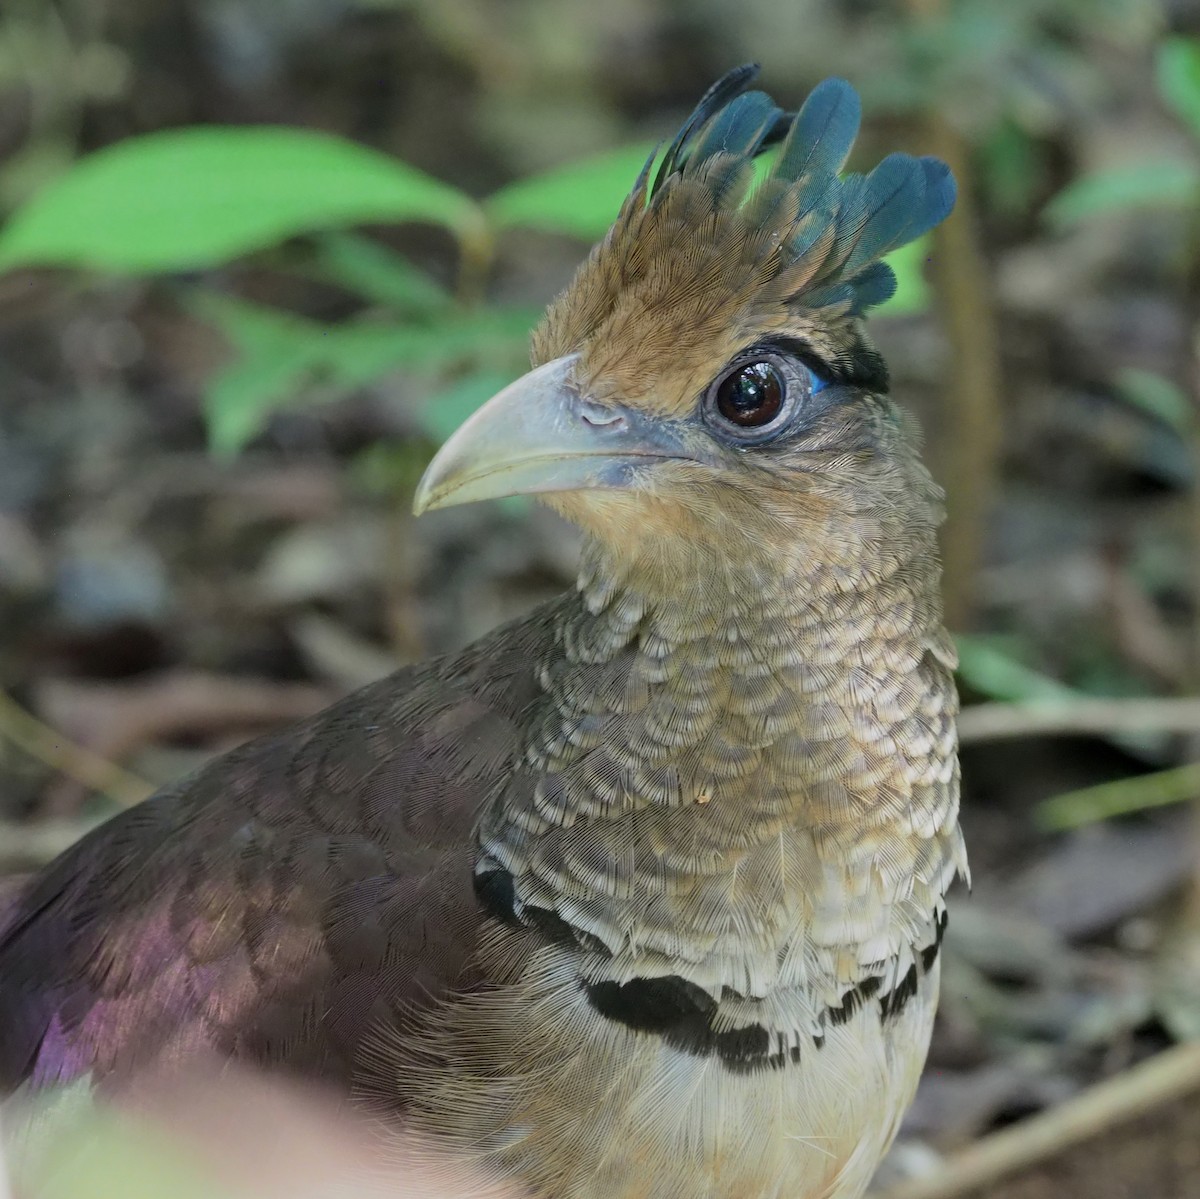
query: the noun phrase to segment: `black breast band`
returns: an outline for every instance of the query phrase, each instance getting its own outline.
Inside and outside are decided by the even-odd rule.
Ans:
[[[716,1056],[731,1071],[742,1073],[781,1068],[800,1059],[802,1050],[793,1037],[755,1022],[735,1029],[714,1028],[718,1005],[707,992],[679,976],[652,978],[636,978],[622,984],[609,981],[581,983],[593,1008],[601,1015],[644,1035],[661,1037],[670,1046],[697,1056]],[[946,912],[940,914],[933,943],[919,951],[918,960],[905,975],[885,992],[883,975],[871,975],[843,994],[840,1003],[825,1010],[820,1027],[841,1025],[869,1003],[876,1003],[880,1020],[887,1023],[897,1018],[917,992],[920,976],[929,973],[937,959],[946,928]],[[476,893],[483,907],[495,918],[538,928],[549,940],[575,943],[594,952],[599,944],[592,936],[578,934],[554,912],[525,907],[519,920],[515,914],[515,889],[509,872],[495,869],[476,876]],[[811,1036],[813,1048],[819,1050],[825,1041],[823,1032]]]

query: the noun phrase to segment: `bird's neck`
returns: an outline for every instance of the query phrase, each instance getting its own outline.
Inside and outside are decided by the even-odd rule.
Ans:
[[[690,981],[709,990],[761,996],[816,971],[832,997],[858,977],[859,968],[921,941],[960,860],[951,650],[941,626],[932,543],[908,538],[911,554],[869,571],[796,550],[680,565],[673,585],[662,570],[652,582],[599,542],[587,546],[576,592],[557,609],[555,641],[538,667],[543,690],[526,748],[526,763],[480,821],[482,861],[512,876],[518,909],[551,911],[612,961],[614,977],[676,974],[685,960]]]

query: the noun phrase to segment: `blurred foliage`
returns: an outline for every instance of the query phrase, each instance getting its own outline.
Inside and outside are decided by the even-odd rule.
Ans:
[[[1061,793],[1041,803],[1036,810],[1036,819],[1042,830],[1060,832],[1166,805],[1190,802],[1200,793],[1200,764],[1190,763],[1184,765]]]
[[[167,1194],[179,1199],[210,1199],[218,1194],[249,1196],[250,1189],[231,1188],[226,1180],[214,1177],[211,1165],[205,1167],[196,1153],[159,1132],[142,1127],[127,1117],[92,1109],[77,1088],[68,1088],[28,1113],[20,1113],[23,1136],[16,1139],[13,1167],[14,1183],[22,1193],[45,1199],[75,1199],[86,1194],[94,1199],[146,1199]]]
[[[1186,208],[1194,203],[1200,183],[1200,170],[1192,163],[1176,160],[1164,160],[1114,168],[1082,177],[1058,194],[1046,210],[1047,217],[1056,227],[1065,228],[1104,214],[1149,208]]]
[[[399,368],[420,370],[423,390],[444,395],[416,415],[429,434],[434,408],[461,413],[464,397],[519,371],[532,313],[495,309],[485,320],[463,314],[481,303],[500,234],[518,226],[590,241],[603,233],[651,147],[646,142],[599,151],[615,130],[583,114],[602,111],[586,84],[619,37],[694,24],[715,31],[724,58],[761,57],[770,75],[846,73],[861,87],[869,109],[912,115],[935,104],[946,107],[979,145],[984,181],[999,208],[1017,211],[1033,202],[1042,168],[1037,141],[1065,106],[1091,98],[1099,85],[1079,40],[1099,35],[1128,40],[1146,36],[1154,6],[1129,0],[1016,0],[1002,7],[985,0],[957,0],[934,20],[912,21],[900,7],[877,6],[866,23],[848,5],[812,0],[782,11],[776,0],[754,0],[734,11],[705,2],[678,13],[656,0],[580,10],[572,30],[565,29],[551,0],[518,0],[502,14],[484,0],[450,0],[438,7],[407,0],[357,0],[361,10],[411,12],[434,44],[477,74],[490,93],[481,115],[485,132],[534,169],[481,201],[394,157],[330,134],[270,126],[180,128],[129,137],[70,164],[85,104],[112,98],[129,85],[130,67],[112,37],[118,11],[105,2],[13,0],[0,17],[0,88],[20,82],[31,102],[30,135],[0,173],[0,194],[18,203],[0,233],[0,269],[52,264],[121,275],[209,270],[305,237],[312,269],[362,297],[366,314],[331,326],[247,303],[197,293],[194,308],[226,333],[239,359],[212,379],[204,404],[213,447],[228,454],[256,435],[280,406],[329,400]],[[223,50],[222,62],[240,81],[275,69],[267,48],[319,32],[342,16],[347,2],[295,0],[274,7],[209,1],[189,6],[198,29]],[[439,226],[456,240],[461,258],[457,303],[378,239],[345,233],[359,225],[416,221]],[[898,291],[887,312],[920,313],[930,302],[923,278],[926,242],[897,254]],[[1172,163],[1130,185],[1181,198],[1193,186],[1188,164]],[[1189,67],[1172,59],[1162,73],[1164,89],[1186,109]],[[550,169],[539,157],[567,144],[597,145],[598,152]],[[540,102],[546,86],[554,88],[554,103]]]
[[[0,233],[0,269],[52,265],[119,274],[148,274],[211,269],[317,231],[344,230],[366,223],[420,222],[444,227],[459,244],[465,270],[486,270],[501,232],[519,226],[591,240],[603,235],[653,147],[624,147],[516,181],[480,201],[397,160],[332,135],[287,128],[185,128],[132,138],[92,154],[16,209]],[[498,383],[510,381],[538,311],[478,304],[465,283],[457,304],[412,264],[368,239],[345,234],[321,239],[317,265],[384,311],[330,326],[198,288],[192,307],[224,331],[239,358],[210,382],[205,407],[211,445],[218,453],[233,453],[260,432],[272,412],[292,402],[330,399],[403,367],[429,372],[438,398],[422,407],[425,429],[442,437]],[[918,312],[928,301],[921,277],[926,242],[893,256],[899,279],[894,311]],[[472,368],[465,376],[454,371],[465,362]]]
[[[1004,358],[1002,480],[987,522],[977,632],[958,638],[963,698],[1060,710],[1186,690],[1195,620],[1188,504],[1195,463],[1194,317],[1180,293],[1200,189],[1200,61],[1196,4],[1151,0],[621,0],[121,0],[4,0],[0,5],[0,257],[6,334],[0,435],[0,592],[10,590],[23,534],[33,566],[23,609],[4,606],[6,670],[30,697],[58,673],[95,682],[94,645],[129,670],[126,642],[106,632],[59,648],[71,571],[79,545],[110,574],[133,576],[96,528],[161,555],[171,611],[138,619],[167,661],[352,685],[383,668],[379,659],[450,649],[549,594],[569,571],[574,546],[550,520],[529,537],[492,512],[465,511],[412,532],[402,506],[438,442],[527,365],[527,334],[543,302],[611,219],[655,139],[671,133],[707,80],[739,61],[761,59],[769,88],[794,104],[822,75],[843,74],[861,91],[869,120],[852,168],[895,148],[924,151],[933,113],[960,142]],[[1165,811],[1078,838],[1061,831],[1197,796],[1200,778],[1187,738],[1162,732],[1104,733],[965,746],[965,817],[977,874],[1006,886],[1006,915],[1024,899],[1042,919],[1178,869],[1149,832],[1178,829]],[[946,1107],[970,1109],[970,1081],[994,1092],[999,1121],[1040,1102],[1029,1081],[1062,1091],[1161,1043],[1162,1029],[1148,1018],[1081,1054],[1075,992],[1115,1005],[1137,994],[1138,950],[1161,909],[1130,899],[1069,999],[1005,968],[999,985],[1038,1025],[1032,1039],[1001,1033],[1021,1062],[969,1039],[978,1017],[949,1009],[950,1049],[929,1081],[952,1087]],[[946,378],[946,334],[927,319],[900,319],[877,330],[901,398],[919,410],[937,477],[963,448],[936,397]],[[165,1147],[101,1128],[101,1149],[60,1182],[24,1175],[23,1193],[94,1194],[145,1158],[146,1193],[179,1191]],[[931,303],[924,242],[894,258],[900,286],[885,315],[922,315]],[[326,572],[320,587],[279,600],[266,568],[302,559]],[[45,785],[8,773],[6,810],[24,817]],[[196,461],[198,402],[212,449],[226,458],[261,442],[231,470]],[[1052,900],[1037,908],[1039,868],[1064,857]],[[183,739],[211,751],[225,740],[189,727]],[[1060,943],[1052,952],[1055,979],[1076,956]],[[1108,836],[1121,848],[1114,860],[1087,856]],[[56,1163],[72,1146],[51,1136],[45,1159]],[[355,566],[360,525],[373,571]],[[1052,1048],[1052,1016],[1072,1046]],[[1196,990],[1179,1002],[1195,1025]]]
[[[57,4],[41,0],[6,0],[0,11],[0,99],[20,94],[29,132],[20,146],[5,156],[0,173],[0,202],[11,204],[27,196],[67,169],[77,154],[77,144],[86,106],[111,102],[130,86],[132,67],[125,53],[101,34],[109,5],[103,0],[61,0]]]
[[[1178,435],[1187,435],[1192,426],[1192,407],[1188,397],[1178,383],[1156,372],[1140,368],[1128,367],[1119,372],[1114,382],[1119,393],[1126,402],[1151,416]]]
[[[1192,210],[1200,203],[1200,157],[1194,152],[1188,156],[1158,160],[1140,160],[1082,175],[1057,194],[1044,213],[1053,226],[1064,229],[1101,215],[1157,208]],[[1160,98],[1195,138],[1200,139],[1200,42],[1193,39],[1171,36],[1157,49],[1155,78]]]
[[[374,151],[328,135],[287,128],[196,128],[160,132],[129,140],[84,158],[68,173],[17,210],[0,233],[0,270],[29,265],[63,265],[112,272],[143,273],[205,269],[309,231],[376,221],[425,221],[443,224],[458,233],[480,219],[475,204],[454,189]]]
[[[90,156],[17,210],[0,233],[0,270],[32,265],[59,265],[124,274],[179,272],[213,267],[318,230],[344,229],[364,223],[415,221],[444,226],[462,247],[463,256],[490,259],[493,241],[503,229],[521,225],[593,239],[604,231],[649,151],[644,145],[628,148],[540,174],[501,189],[482,203],[405,164],[343,139],[301,130],[261,127],[182,129],[130,139]],[[197,288],[193,308],[224,330],[239,358],[210,382],[205,407],[213,448],[232,453],[260,431],[272,411],[299,398],[322,399],[361,386],[400,366],[441,374],[446,385],[456,364],[474,363],[482,374],[458,382],[427,428],[444,434],[449,423],[443,407],[462,417],[462,396],[479,393],[478,378],[510,380],[538,311],[495,305],[470,312],[410,263],[368,238],[344,234],[319,239],[315,266],[387,312],[327,325]]]
[[[433,374],[435,388],[440,374],[462,361],[489,363],[509,360],[522,350],[539,311],[496,306],[469,313],[458,309],[436,309],[402,323],[367,315],[330,326],[211,292],[196,294],[195,309],[221,327],[238,351],[238,358],[211,380],[204,406],[213,450],[223,454],[235,452],[261,430],[271,412],[302,397],[319,402],[353,390],[402,366]],[[420,416],[431,437],[446,436],[469,412],[453,397],[478,389],[478,379],[510,381],[515,371],[505,374],[484,366],[446,392],[425,401]]]
[[[412,418],[427,442],[442,440],[476,405],[522,370],[535,308],[516,305],[501,271],[503,239],[517,229],[587,242],[602,234],[657,137],[672,131],[664,110],[683,112],[697,93],[696,72],[760,58],[772,87],[794,99],[821,74],[851,77],[886,140],[916,142],[925,113],[940,111],[970,144],[981,213],[991,240],[1085,227],[1094,218],[1152,207],[1187,211],[1200,193],[1200,168],[1194,148],[1076,176],[1079,130],[1103,121],[1119,87],[1108,70],[1113,47],[1154,59],[1158,96],[1192,138],[1200,137],[1200,44],[1188,36],[1162,37],[1169,14],[1153,0],[949,0],[943,4],[757,0],[734,6],[714,0],[619,0],[565,11],[560,0],[277,0],[183,0],[168,6],[107,0],[7,0],[0,12],[0,93],[17,133],[0,128],[0,202],[12,213],[0,229],[0,270],[47,264],[111,276],[181,275],[188,310],[223,333],[234,358],[210,376],[202,403],[211,446],[229,456],[260,434],[279,410],[326,403],[399,373],[414,380]],[[368,22],[359,38],[384,65],[369,86],[387,92],[386,122],[357,125],[336,107],[233,118],[218,103],[111,116],[153,55],[130,52],[175,36],[165,10],[182,12],[212,66],[201,84],[253,97],[279,83],[290,46],[315,45],[353,13]],[[978,695],[1012,700],[1095,691],[1121,674],[1041,656],[1024,643],[964,642],[962,679]],[[1164,369],[1122,365],[1105,381],[1126,404],[1161,421],[1176,442],[1189,431],[1189,397]],[[243,297],[234,263],[277,278],[292,273],[333,285],[354,302],[330,321],[267,304],[288,289],[256,289],[257,301]],[[462,91],[478,145],[427,160],[394,132],[403,121],[435,122],[437,104]],[[886,313],[919,314],[929,306],[924,241],[893,257],[900,286]],[[385,79],[397,38],[413,36],[436,63],[415,81]],[[416,476],[408,447],[382,446],[361,461],[363,477]],[[434,278],[449,245],[458,264]]]
[[[1157,81],[1160,94],[1164,102],[1191,130],[1194,135],[1200,138],[1200,43],[1180,37],[1168,38],[1160,49],[1157,60]]]
[[[1010,702],[1055,701],[1068,702],[1081,694],[1077,690],[1039,671],[1021,660],[1021,647],[1011,638],[996,636],[961,634],[956,639],[959,655],[959,678],[967,688],[990,699]]]

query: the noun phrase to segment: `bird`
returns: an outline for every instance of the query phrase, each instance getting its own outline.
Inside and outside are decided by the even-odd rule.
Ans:
[[[405,667],[299,724],[237,748],[93,831],[24,884],[0,915],[0,1095],[78,1084],[114,1094],[148,1068],[181,1068],[204,1054],[317,1082],[536,1195],[561,1199],[853,1199],[863,1193],[913,1096],[931,1038],[950,885],[968,872],[959,812],[954,643],[943,625],[937,540],[943,495],[920,460],[917,426],[890,397],[887,369],[863,318],[897,286],[885,256],[936,226],[954,206],[955,180],[941,160],[893,152],[864,174],[844,170],[862,118],[852,85],[827,78],[791,113],[758,88],[753,63],[723,75],[639,173],[614,222],[532,335],[531,369],[477,410],[432,458],[414,496],[416,512],[511,495],[535,496],[582,530],[577,585],[459,652]]]

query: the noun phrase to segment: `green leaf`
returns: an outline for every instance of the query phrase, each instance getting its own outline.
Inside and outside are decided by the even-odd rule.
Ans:
[[[1116,385],[1125,400],[1167,425],[1182,435],[1187,434],[1192,425],[1192,405],[1182,388],[1174,381],[1156,372],[1130,367],[1120,371],[1116,379]]]
[[[528,334],[539,313],[525,308],[493,309],[471,314],[452,313],[425,324],[404,324],[362,319],[331,326],[210,292],[197,298],[194,305],[199,315],[217,325],[232,342],[239,356],[209,381],[204,408],[211,450],[218,455],[231,456],[264,429],[270,416],[279,409],[346,393],[382,377],[399,367],[437,371],[461,360],[480,362],[512,359],[523,353]],[[314,396],[309,386],[316,379],[327,385]]]
[[[210,267],[302,233],[369,222],[419,220],[462,229],[479,223],[479,207],[467,196],[414,169],[366,147],[322,133],[279,127],[181,129],[133,138],[91,155],[19,209],[0,233],[0,270],[28,264],[56,264],[127,273],[146,273]]]
[[[999,638],[964,634],[955,637],[959,653],[958,677],[972,689],[992,699],[1010,701],[1069,700],[1081,694],[1073,688],[1024,664],[1011,654]]]
[[[958,679],[967,687],[993,700],[1021,703],[1046,703],[1066,705],[1087,698],[1087,693],[1045,674],[1022,662],[1010,648],[1011,642],[1000,636],[958,634],[955,639],[959,655]],[[1163,738],[1156,732],[1113,733],[1108,739],[1131,754],[1149,757],[1157,756],[1163,748]]]
[[[610,226],[654,147],[648,143],[620,148],[515,182],[494,193],[484,204],[485,211],[498,227],[524,226],[591,239],[601,236]]]
[[[444,441],[485,402],[515,379],[517,372],[488,369],[468,375],[426,400],[422,407],[422,425],[439,444]]]
[[[375,302],[400,312],[423,314],[448,307],[452,298],[436,281],[379,242],[353,233],[332,233],[322,237],[318,245],[317,266],[329,278]]]
[[[264,428],[271,413],[296,396],[319,363],[323,326],[302,318],[221,296],[201,295],[193,304],[199,315],[217,325],[232,342],[239,355],[211,379],[205,394],[204,411],[211,452],[222,457],[231,457]]]
[[[930,302],[930,290],[924,276],[924,269],[929,257],[932,239],[927,235],[900,248],[887,256],[886,260],[895,272],[897,280],[897,291],[887,302],[874,311],[880,314],[896,316],[919,314],[928,310]]]
[[[1069,184],[1051,200],[1043,214],[1053,226],[1065,229],[1096,216],[1145,208],[1187,208],[1195,206],[1200,196],[1200,169],[1193,163],[1179,159],[1128,165],[1087,175]]]
[[[1159,92],[1164,102],[1192,131],[1194,135],[1200,136],[1200,43],[1193,39],[1177,36],[1167,38],[1159,49],[1156,61],[1156,79]]]
[[[1012,118],[1004,118],[980,141],[979,152],[983,182],[992,206],[1005,216],[1021,217],[1028,212],[1042,174],[1039,154],[1029,133]]]
[[[55,1104],[59,1088],[50,1088],[53,1099],[28,1114],[14,1111],[19,1133],[13,1139],[13,1175],[21,1193],[52,1199],[152,1199],[168,1194],[175,1199],[212,1199],[216,1195],[243,1196],[249,1192],[235,1186],[201,1158],[188,1143],[131,1116],[76,1102],[63,1112]]]
[[[485,361],[498,355],[508,357],[523,351],[529,333],[540,314],[532,309],[488,309],[471,314],[453,313],[425,324],[395,324],[391,322],[360,320],[325,328],[318,349],[318,361],[338,387],[346,390],[363,385],[400,366],[416,369],[440,369],[460,360]]]

